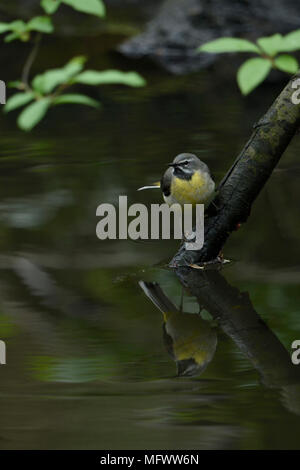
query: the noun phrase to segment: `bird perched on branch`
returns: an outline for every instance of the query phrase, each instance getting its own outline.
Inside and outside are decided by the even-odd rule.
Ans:
[[[170,205],[176,203],[181,205],[188,204],[207,204],[213,199],[215,188],[215,183],[210,173],[209,167],[195,155],[188,153],[182,153],[175,157],[172,163],[170,163],[160,182],[150,186],[143,186],[137,190],[152,189],[156,189],[160,188],[163,194],[164,201]]]

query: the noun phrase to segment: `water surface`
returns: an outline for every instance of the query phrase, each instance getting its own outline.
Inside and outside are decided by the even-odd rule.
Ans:
[[[182,289],[174,273],[164,267],[178,248],[178,242],[99,241],[95,234],[97,206],[103,202],[117,203],[119,195],[127,195],[130,202],[160,202],[159,193],[136,193],[136,187],[158,180],[167,163],[183,151],[193,152],[206,161],[219,180],[250,135],[252,126],[272,102],[281,86],[265,85],[250,98],[242,98],[231,79],[226,82],[208,72],[177,78],[145,67],[138,70],[148,78],[148,88],[138,90],[110,87],[99,90],[103,111],[65,107],[51,111],[43,123],[29,135],[15,128],[15,115],[1,117],[0,172],[0,309],[0,338],[7,342],[7,366],[1,366],[0,410],[1,414],[0,448],[6,449],[248,449],[299,448],[300,401],[299,374],[296,366],[290,367],[291,341],[300,338],[299,293],[300,269],[299,224],[300,140],[296,137],[255,204],[249,222],[230,238],[224,250],[225,256],[235,261],[221,273],[228,285],[248,294],[253,308],[267,325],[262,336],[245,325],[247,336],[240,342],[219,322],[204,308],[201,313],[217,336],[217,350],[200,376],[177,377],[174,359],[168,354],[163,334],[163,316],[145,296],[139,285],[139,280],[156,281],[178,306]],[[196,299],[184,293],[184,311],[194,313],[200,310]],[[273,334],[277,339],[266,357],[263,353],[263,339]],[[114,57],[113,62],[121,67],[125,62]]]

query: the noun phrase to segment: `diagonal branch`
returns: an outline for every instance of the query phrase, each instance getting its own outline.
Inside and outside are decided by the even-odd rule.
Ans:
[[[289,82],[266,113],[254,127],[253,133],[238,157],[219,185],[219,190],[213,204],[209,206],[205,220],[205,243],[200,251],[185,250],[184,244],[170,263],[171,267],[175,267],[210,261],[216,258],[232,231],[236,230],[237,224],[247,221],[253,203],[274,169],[300,125],[300,105],[293,104],[292,97],[295,90],[292,85],[295,80],[300,78],[299,72]]]

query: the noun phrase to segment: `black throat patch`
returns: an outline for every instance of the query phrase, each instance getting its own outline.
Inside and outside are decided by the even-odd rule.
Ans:
[[[174,176],[175,176],[181,179],[187,180],[191,180],[192,177],[194,172],[193,170],[183,169],[180,167],[175,167],[174,170]]]

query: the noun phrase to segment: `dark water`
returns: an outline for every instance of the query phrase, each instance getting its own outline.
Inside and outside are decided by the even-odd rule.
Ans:
[[[251,133],[251,128],[271,103],[281,86],[266,85],[248,99],[241,97],[232,79],[225,81],[207,72],[183,78],[175,78],[147,68],[138,70],[148,78],[149,86],[139,90],[109,87],[98,90],[104,109],[100,112],[84,108],[63,107],[50,112],[46,120],[30,135],[16,130],[14,115],[1,117],[0,170],[0,337],[7,343],[7,366],[1,366],[0,407],[1,416],[0,447],[4,449],[79,449],[200,449],[299,448],[300,400],[299,371],[291,362],[291,342],[300,338],[300,249],[299,244],[300,138],[296,137],[254,206],[248,223],[231,237],[224,250],[225,256],[235,261],[220,274],[227,287],[214,295],[224,301],[224,317],[216,321],[204,307],[201,313],[206,322],[199,324],[200,349],[204,343],[210,351],[207,368],[200,374],[192,377],[177,377],[175,360],[168,354],[162,314],[146,297],[138,284],[140,280],[156,281],[178,306],[182,289],[174,273],[164,267],[179,246],[177,242],[98,241],[95,234],[97,206],[103,202],[117,203],[119,195],[127,195],[130,202],[160,202],[159,193],[137,193],[135,188],[157,180],[168,162],[181,151],[194,152],[208,163],[219,180]],[[230,296],[231,286],[250,295],[247,317],[237,315],[235,301]],[[184,293],[185,312],[198,312],[199,308],[195,298]],[[266,323],[262,331],[251,324],[257,321],[255,310]],[[177,325],[179,337],[189,323]],[[213,334],[212,343],[207,340],[207,334]],[[217,337],[216,350],[211,346]]]

